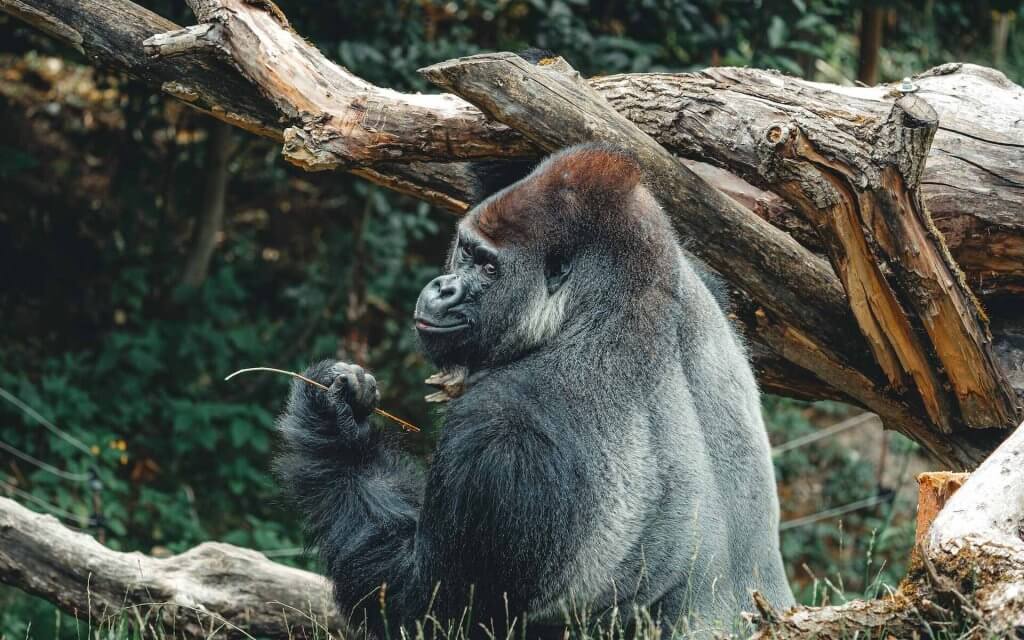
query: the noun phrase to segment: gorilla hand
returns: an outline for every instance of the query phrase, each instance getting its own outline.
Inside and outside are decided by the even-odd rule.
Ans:
[[[358,365],[336,362],[329,371],[336,375],[327,392],[328,400],[335,409],[341,422],[342,416],[349,415],[358,423],[365,423],[368,416],[378,406],[380,395],[375,378]]]
[[[373,439],[368,418],[378,404],[380,396],[375,378],[360,366],[336,361],[325,360],[311,366],[304,372],[304,376],[326,387],[326,391],[302,381],[296,381],[293,386],[288,413],[297,416],[305,416],[307,420],[298,420],[299,424],[307,424],[318,436],[330,440],[344,448],[359,448],[370,444]]]

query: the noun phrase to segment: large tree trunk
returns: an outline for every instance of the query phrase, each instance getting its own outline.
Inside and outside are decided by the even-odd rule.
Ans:
[[[957,468],[975,467],[999,442],[1016,417],[1024,390],[1018,326],[991,340],[987,318],[974,295],[993,301],[1024,291],[1023,133],[1013,119],[1024,92],[992,69],[951,64],[920,75],[906,93],[890,87],[856,88],[821,85],[757,70],[713,69],[697,74],[640,74],[584,80],[563,64],[524,65],[512,56],[471,59],[426,71],[434,80],[462,96],[404,94],[373,86],[331,62],[293,31],[273,4],[226,0],[192,0],[200,25],[182,29],[125,0],[0,0],[0,7],[76,46],[92,59],[129,72],[230,123],[282,141],[284,158],[311,170],[342,168],[456,211],[467,209],[470,187],[462,162],[482,158],[528,157],[583,140],[602,138],[644,149],[649,175],[673,187],[660,194],[682,234],[708,263],[726,276],[737,292],[736,316],[750,339],[764,390],[807,398],[836,398],[876,411],[888,426],[916,439],[944,464]],[[590,113],[570,108],[560,97],[585,95]],[[508,91],[522,77],[535,84]],[[469,77],[475,73],[488,64],[490,77]],[[533,118],[514,117],[525,104]]]
[[[736,294],[735,319],[747,334],[763,389],[805,398],[835,398],[867,407],[951,468],[973,469],[998,447],[1019,419],[1024,391],[1024,323],[1018,309],[1024,283],[1024,129],[1019,125],[1024,91],[994,70],[956,63],[925,71],[906,85],[852,88],[818,84],[759,70],[711,69],[696,74],[636,74],[585,80],[559,57],[532,65],[512,54],[489,54],[441,63],[422,73],[451,94],[409,95],[371,85],[330,61],[292,30],[283,14],[269,0],[189,0],[200,24],[182,29],[126,0],[0,0],[0,7],[79,49],[92,60],[130,73],[195,107],[243,129],[281,141],[285,159],[309,170],[343,169],[460,213],[469,207],[471,184],[463,163],[471,160],[531,157],[581,141],[606,140],[636,150],[654,190],[691,249],[728,279]],[[1020,551],[1006,533],[1024,521],[1020,500],[997,513],[978,496],[996,484],[1014,496],[1022,486],[1019,431],[982,471],[954,500],[972,515],[969,532],[940,517],[925,555],[931,580],[914,593],[957,593],[966,588],[956,554],[967,553],[992,568],[963,612],[990,611],[1011,623],[1019,611],[984,586],[1020,591]],[[905,600],[853,604],[844,609],[760,614],[777,635],[821,629],[816,619],[860,620],[866,630],[878,620],[920,629],[905,602],[931,602],[906,595]],[[16,584],[26,584],[27,574],[9,573]],[[952,589],[941,578],[961,581]]]

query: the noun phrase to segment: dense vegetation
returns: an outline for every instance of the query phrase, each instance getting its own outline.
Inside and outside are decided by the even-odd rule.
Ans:
[[[436,412],[421,400],[430,370],[417,353],[409,319],[418,288],[437,271],[455,218],[343,174],[305,174],[281,162],[276,145],[238,132],[216,133],[218,124],[125,78],[89,68],[75,55],[0,13],[0,310],[0,386],[85,444],[89,454],[47,430],[24,410],[0,401],[0,492],[104,537],[112,548],[174,553],[209,538],[280,553],[280,560],[316,566],[292,550],[302,545],[293,515],[277,499],[269,462],[275,444],[273,422],[289,382],[262,374],[222,383],[224,375],[241,367],[263,365],[300,369],[316,357],[363,360],[385,386],[382,406],[425,428],[423,434],[406,437],[410,449],[427,454],[436,435]],[[481,0],[466,3],[400,0],[280,2],[295,27],[329,55],[372,82],[400,89],[428,90],[414,71],[425,64],[480,51],[538,46],[560,52],[586,74],[698,68],[709,65],[751,65],[836,83],[856,79],[861,2],[850,0],[759,0],[753,3],[712,0]],[[906,481],[915,457],[913,444],[875,438],[879,447],[851,446],[859,438],[823,440],[777,457],[785,519],[883,494],[869,508],[787,529],[782,542],[792,577],[804,601],[839,600],[878,590],[900,577],[912,530],[907,499],[882,500]],[[998,63],[1018,83],[1024,67],[1024,32],[1013,22],[1007,48],[993,50],[991,9],[1012,10],[1016,4],[894,0],[871,7],[884,13],[879,79],[892,80],[949,60]],[[229,146],[227,211],[208,273],[198,286],[182,280],[206,197],[204,182],[215,140]],[[765,398],[773,443],[791,440],[849,414],[849,408]],[[51,606],[9,590],[0,590],[0,637],[50,637],[55,634]],[[152,0],[141,3],[184,25],[192,21],[182,2]],[[66,473],[58,474],[16,456],[21,451]],[[65,636],[77,637],[73,624],[63,624]],[[102,517],[95,519],[94,496],[100,499]]]

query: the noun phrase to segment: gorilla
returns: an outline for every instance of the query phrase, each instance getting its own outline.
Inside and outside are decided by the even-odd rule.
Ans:
[[[485,199],[460,221],[445,272],[425,286],[416,305],[414,324],[426,356],[442,369],[464,368],[465,392],[449,402],[443,431],[428,472],[422,472],[368,418],[380,398],[374,377],[358,366],[328,361],[313,365],[305,375],[330,387],[328,392],[297,381],[278,425],[285,445],[276,467],[287,494],[304,516],[309,541],[319,547],[341,611],[381,636],[427,619],[520,634],[526,624],[529,637],[560,637],[568,618],[586,610],[592,623],[629,620],[639,611],[647,611],[664,630],[699,636],[736,627],[756,588],[779,608],[793,603],[779,552],[777,496],[757,387],[742,344],[702,275],[702,268],[683,249],[630,151],[591,143],[565,150],[548,158],[523,179]]]

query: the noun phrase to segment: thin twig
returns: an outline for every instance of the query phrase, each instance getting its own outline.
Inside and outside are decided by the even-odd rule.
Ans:
[[[238,370],[225,377],[225,381],[229,380],[238,375],[244,373],[262,371],[277,373],[287,375],[305,382],[326,391],[330,388],[322,384],[295,372],[269,367],[253,367]],[[374,408],[373,412],[396,423],[408,432],[418,432],[421,430],[411,423],[388,412],[379,408]]]

